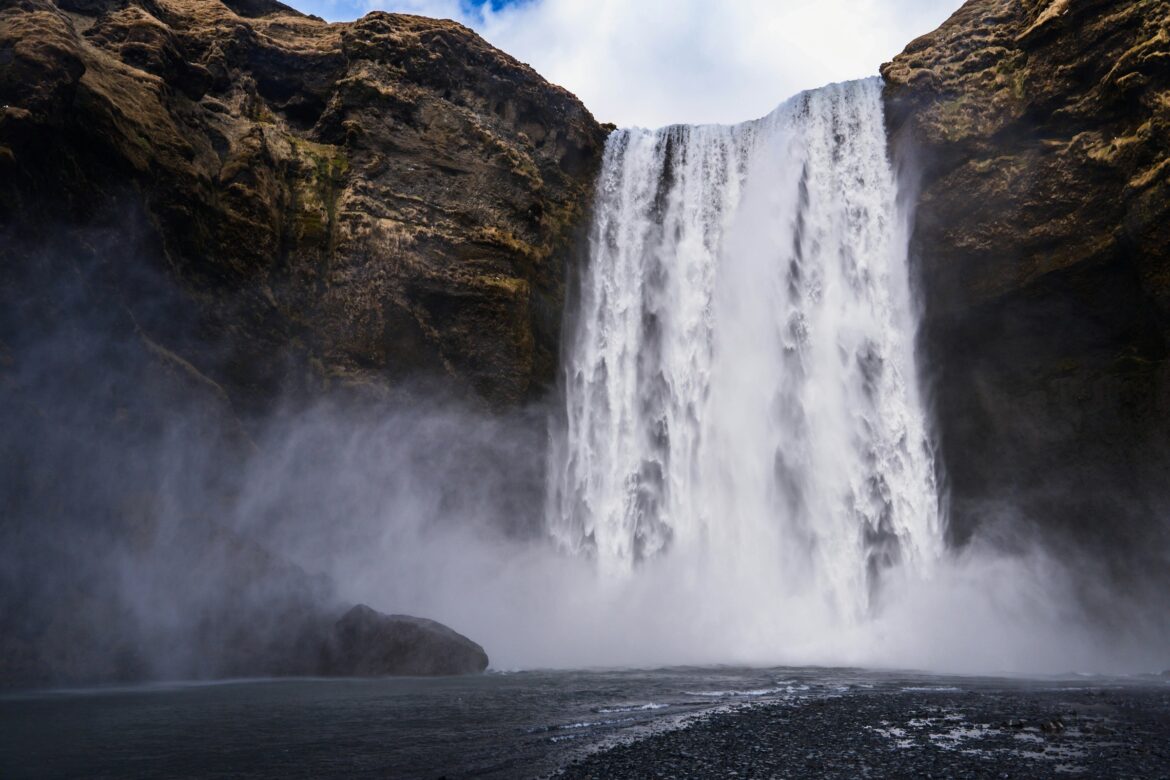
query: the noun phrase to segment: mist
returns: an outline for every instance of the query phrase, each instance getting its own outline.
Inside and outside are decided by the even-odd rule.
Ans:
[[[617,576],[587,555],[574,554],[553,541],[542,522],[547,417],[551,403],[500,418],[456,403],[417,402],[393,409],[320,406],[274,418],[257,441],[260,452],[246,470],[232,516],[233,527],[306,570],[328,576],[340,601],[367,603],[382,611],[422,615],[442,621],[484,644],[497,670],[726,664],[852,666],[923,669],[946,672],[1032,674],[1149,672],[1166,667],[1167,625],[1156,593],[1126,593],[1111,584],[1105,567],[1075,549],[1047,550],[1025,518],[1007,518],[965,546],[946,551],[928,571],[888,573],[867,616],[845,615],[815,581],[795,591],[784,567],[728,567],[716,552],[691,549],[656,556]]]
[[[884,578],[880,599],[863,619],[840,614],[829,595],[812,588],[794,592],[783,568],[733,567],[702,552],[655,557],[616,577],[603,575],[595,559],[557,547],[542,523],[549,402],[503,416],[458,401],[330,402],[283,410],[260,422],[246,457],[223,459],[222,441],[196,409],[171,407],[161,428],[128,440],[81,422],[96,413],[93,388],[77,383],[69,418],[17,429],[6,423],[3,570],[7,621],[17,614],[33,649],[67,679],[96,676],[182,678],[273,670],[252,656],[281,656],[291,622],[351,603],[440,620],[483,644],[497,670],[716,664],[896,667],[950,672],[1033,673],[1158,671],[1166,665],[1167,626],[1155,593],[1147,603],[1115,591],[1087,556],[1058,559],[1035,539],[981,538],[940,558],[928,573]],[[118,350],[107,342],[96,354]],[[1094,611],[1107,600],[1110,614]],[[19,456],[24,470],[8,467]]]
[[[5,394],[0,441],[0,572],[5,678],[46,682],[295,674],[309,672],[302,643],[352,603],[440,620],[485,646],[495,670],[716,664],[908,667],[937,671],[1029,674],[1146,672],[1170,667],[1170,621],[1159,589],[1118,581],[1092,551],[1044,534],[1044,518],[1027,517],[1007,494],[963,544],[950,543],[916,567],[888,565],[859,615],[814,576],[795,576],[792,560],[749,537],[730,544],[663,544],[661,552],[615,567],[586,545],[568,543],[564,527],[550,518],[550,454],[563,444],[567,388],[563,385],[519,410],[495,411],[440,382],[421,378],[385,395],[342,386],[314,397],[289,392],[261,411],[243,411],[204,373],[148,334],[166,320],[175,345],[194,338],[195,325],[178,317],[157,259],[125,263],[131,223],[36,249],[28,269],[6,271],[0,373]],[[948,521],[945,469],[940,465],[936,509]],[[114,263],[133,278],[109,275]]]

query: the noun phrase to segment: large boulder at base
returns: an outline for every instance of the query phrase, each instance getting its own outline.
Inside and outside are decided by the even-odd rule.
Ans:
[[[324,674],[340,676],[381,676],[385,675],[428,676],[474,674],[483,673],[490,660],[481,646],[446,626],[432,620],[402,615],[385,615],[364,605],[357,605],[348,611],[334,626],[323,654],[322,669]]]

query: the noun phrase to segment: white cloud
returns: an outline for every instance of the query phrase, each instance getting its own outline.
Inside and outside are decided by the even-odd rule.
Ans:
[[[491,43],[531,65],[545,77],[577,94],[600,120],[625,125],[657,126],[670,123],[735,122],[763,115],[794,93],[831,82],[876,75],[879,65],[900,51],[913,38],[934,28],[961,4],[961,0],[648,0],[530,0],[495,11],[472,11],[458,0],[368,0],[369,7],[457,19],[480,32]]]
[[[364,4],[368,10],[384,10],[440,18],[453,19],[470,26],[475,26],[481,21],[478,14],[468,11],[468,4],[457,0],[365,0]]]

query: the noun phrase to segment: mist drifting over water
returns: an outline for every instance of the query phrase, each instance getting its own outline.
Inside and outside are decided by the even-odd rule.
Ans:
[[[531,536],[502,539],[482,535],[512,513],[493,508],[510,490],[506,473],[481,502],[461,502],[472,522],[423,521],[396,544],[365,548],[366,562],[334,571],[356,599],[396,593],[401,607],[444,619],[484,641],[497,668],[735,663],[912,666],[937,670],[1032,672],[1158,668],[1159,615],[1147,625],[1135,609],[1108,630],[1084,612],[1076,596],[1095,575],[1091,562],[1056,559],[1021,534],[948,551],[945,544],[945,501],[915,360],[916,321],[906,266],[909,221],[887,151],[879,79],[802,93],[763,119],[741,125],[622,130],[610,138],[598,187],[588,264],[582,271],[564,350],[562,396],[554,399],[544,471],[527,459],[536,443],[511,446],[503,428],[482,438],[484,463],[525,464],[530,499],[539,473],[545,478],[544,503]],[[442,489],[463,495],[458,478],[444,477]]]
[[[910,221],[887,151],[879,82],[872,79],[804,93],[763,119],[737,126],[623,130],[610,137],[597,195],[589,256],[568,321],[562,388],[545,403],[500,415],[424,387],[380,403],[342,399],[290,405],[248,422],[249,440],[227,459],[213,411],[146,386],[121,324],[99,323],[81,306],[62,301],[55,326],[22,347],[5,381],[67,413],[43,420],[12,406],[6,413],[3,547],[0,568],[10,608],[31,626],[61,607],[87,616],[88,631],[55,637],[65,656],[88,635],[119,639],[85,651],[109,657],[89,670],[117,674],[120,646],[133,646],[150,661],[128,672],[155,677],[212,676],[238,668],[209,658],[225,640],[263,646],[305,603],[354,604],[441,620],[485,646],[496,669],[731,663],[893,666],[969,672],[1146,671],[1166,667],[1166,608],[1110,591],[1090,559],[1052,552],[1041,538],[1011,531],[947,549],[945,474],[936,459],[915,356],[915,320],[906,252]],[[167,408],[143,429],[99,421],[142,398]],[[281,573],[258,584],[246,576],[260,561]],[[237,615],[228,636],[205,628],[223,614]],[[1026,527],[1006,497],[1002,528]],[[1085,592],[1112,610],[1106,618],[1085,608]],[[264,549],[240,555],[243,539]]]

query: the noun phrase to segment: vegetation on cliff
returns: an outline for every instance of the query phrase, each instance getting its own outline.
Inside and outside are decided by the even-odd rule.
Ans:
[[[434,446],[443,402],[509,409],[540,395],[553,380],[569,258],[588,206],[606,132],[573,97],[455,23],[382,12],[333,26],[269,0],[18,0],[0,3],[0,533],[0,684],[254,674],[393,672],[401,631],[420,635],[419,646],[442,649],[438,629],[374,625],[321,655],[321,644],[343,606],[324,550],[303,569],[274,540],[380,528],[359,511],[380,509],[372,495],[401,490],[439,515],[460,510],[444,485],[474,471],[475,485],[500,494],[471,425]],[[380,402],[423,377],[435,402],[410,406],[410,420],[380,426],[399,406]],[[330,435],[316,440],[286,420],[307,407],[330,420]],[[499,460],[515,496],[531,477],[527,454]],[[410,436],[412,454],[393,463],[333,463],[343,453],[375,461]],[[522,524],[535,502],[500,523]],[[378,591],[373,597],[394,604],[399,594]],[[488,663],[479,648],[468,669]]]
[[[124,233],[120,258],[100,257],[118,304],[134,312],[139,329],[247,404],[298,383],[318,388],[333,382],[383,385],[417,371],[447,376],[493,403],[518,403],[548,384],[554,374],[567,257],[588,201],[606,133],[576,99],[456,23],[376,12],[350,24],[330,24],[263,0],[17,0],[0,11],[0,218],[7,289],[17,295],[14,276],[49,235],[76,263],[92,243],[85,232],[99,227]],[[125,278],[131,264],[152,264],[160,277],[173,281],[172,302],[194,325],[181,331],[171,316],[151,318]]]
[[[924,331],[944,458],[948,473],[956,538],[965,540],[980,523],[1024,514],[1046,529],[1091,543],[1099,562],[1121,549],[1114,571],[1137,579],[1163,572],[1167,542],[1165,477],[1170,460],[1170,3],[1158,0],[1068,2],[1064,0],[971,0],[938,30],[913,42],[884,68],[888,121],[897,152],[919,172],[921,186],[912,249],[925,314]]]

